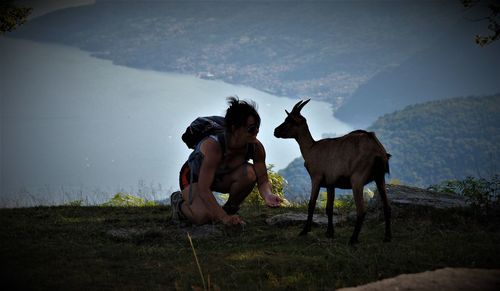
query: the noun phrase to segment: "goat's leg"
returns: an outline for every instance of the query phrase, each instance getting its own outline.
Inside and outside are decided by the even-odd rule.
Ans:
[[[385,235],[384,242],[388,242],[391,241],[392,237],[391,226],[391,210],[387,196],[384,177],[380,178],[382,179],[377,179],[376,182],[378,191],[380,195],[380,198],[383,204],[384,215],[385,223]]]
[[[333,213],[335,194],[335,188],[333,187],[328,187],[327,190],[327,197],[326,212],[328,219],[328,225],[326,233],[326,237],[331,238],[333,238],[334,234],[333,219]]]
[[[312,181],[312,185],[310,199],[308,205],[308,215],[307,220],[302,231],[301,231],[299,235],[301,236],[305,235],[311,230],[312,220],[314,212],[316,205],[317,198],[319,193],[320,185],[319,183]]]
[[[354,245],[358,243],[359,243],[358,238],[364,219],[366,212],[363,197],[363,184],[361,183],[352,183],[353,187],[353,193],[356,209],[357,215],[355,227],[352,235],[349,242],[349,245],[353,246]]]

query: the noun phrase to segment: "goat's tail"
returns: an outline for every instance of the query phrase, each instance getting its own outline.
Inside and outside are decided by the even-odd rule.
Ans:
[[[391,156],[391,155],[387,153],[386,156],[387,157],[380,156],[376,156],[374,166],[376,175],[384,177],[386,173],[390,175],[390,173],[389,160]]]
[[[389,176],[390,174],[389,159],[390,159],[391,155],[392,154],[387,153],[386,152],[385,167],[385,174],[386,172]]]
[[[390,176],[389,160],[391,156],[391,154],[387,153],[387,152],[382,144],[376,136],[374,132],[369,132],[370,136],[373,138],[380,148],[385,155],[385,157],[383,156],[377,156],[376,158],[375,165],[375,169],[377,173],[389,174]]]

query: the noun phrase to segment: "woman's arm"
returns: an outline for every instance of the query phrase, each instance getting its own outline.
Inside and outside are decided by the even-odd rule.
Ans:
[[[259,142],[255,144],[255,149],[254,166],[257,178],[259,192],[261,196],[269,207],[278,207],[283,202],[282,198],[272,193],[272,187],[268,177],[266,164],[265,160],[266,154],[263,145]]]
[[[215,174],[217,169],[220,164],[222,157],[222,152],[219,144],[214,140],[209,138],[203,142],[200,149],[204,156],[201,166],[198,179],[198,194],[211,214],[213,221],[219,221],[225,224],[238,224],[242,223],[240,218],[235,215],[228,215],[218,203],[213,194],[210,188],[214,180]]]

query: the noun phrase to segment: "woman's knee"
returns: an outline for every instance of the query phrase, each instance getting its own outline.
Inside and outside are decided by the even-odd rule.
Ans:
[[[197,183],[194,183],[190,186],[194,188],[190,194],[189,191],[189,186],[185,188],[182,192],[184,201],[182,204],[182,209],[183,213],[192,223],[196,225],[200,225],[208,223],[212,220],[211,214],[208,210],[205,205],[198,196]],[[190,195],[192,196],[192,201],[190,201]]]
[[[247,163],[243,165],[244,169],[243,170],[243,176],[246,182],[250,184],[252,184],[256,183],[257,179],[257,177],[255,169],[253,165],[248,163]]]
[[[209,223],[213,220],[212,213],[209,212],[203,205],[199,205],[198,201],[197,200],[196,198],[192,205],[186,205],[186,206],[183,210],[187,210],[184,213],[190,222],[196,225],[201,225]]]

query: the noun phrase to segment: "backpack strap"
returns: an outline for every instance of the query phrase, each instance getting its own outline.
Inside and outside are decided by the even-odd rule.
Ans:
[[[217,134],[216,136],[221,148],[222,152],[222,156],[224,156],[227,150],[226,145],[226,136],[225,132],[223,133]]]
[[[251,159],[253,160],[255,157],[256,149],[256,145],[253,143],[248,143],[246,147],[246,151],[245,160],[247,161]]]
[[[217,141],[218,141],[222,151],[222,155],[224,155],[226,151],[226,140],[224,132],[216,135]],[[189,184],[190,182],[189,197],[189,205],[192,205],[193,200],[193,196],[191,184],[193,183],[194,169],[190,169],[190,179]],[[194,148],[194,152],[198,152],[198,154],[201,154],[200,150],[201,144],[201,140]],[[208,137],[209,136],[205,137],[208,138]]]

